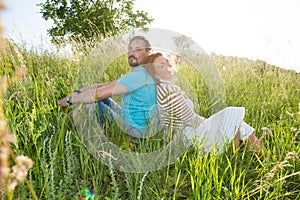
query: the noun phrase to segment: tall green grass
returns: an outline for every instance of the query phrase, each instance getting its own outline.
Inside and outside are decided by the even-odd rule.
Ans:
[[[61,109],[57,107],[57,101],[71,92],[76,82],[81,63],[70,59],[61,58],[52,53],[46,52],[39,54],[34,50],[24,51],[22,53],[27,70],[27,75],[22,81],[11,86],[6,94],[5,103],[5,113],[10,123],[10,129],[16,136],[18,141],[12,148],[16,154],[24,154],[34,160],[34,166],[28,177],[36,193],[40,199],[79,199],[84,197],[83,189],[93,190],[95,199],[271,199],[300,199],[300,112],[300,74],[293,71],[280,69],[261,61],[253,61],[245,59],[212,55],[212,60],[219,70],[225,86],[226,102],[227,106],[242,106],[246,107],[245,121],[255,128],[257,136],[261,136],[264,132],[268,133],[263,141],[266,151],[262,159],[250,148],[242,146],[238,150],[234,149],[232,143],[228,145],[223,154],[217,156],[213,154],[202,155],[201,149],[191,148],[179,159],[175,163],[157,171],[140,174],[120,172],[109,166],[103,164],[90,154],[68,115],[69,109]],[[161,143],[156,138],[139,141],[132,139],[121,131],[114,125],[106,132],[109,139],[123,149],[129,151],[147,152],[160,147]],[[188,80],[198,102],[196,106],[196,112],[206,117],[212,114],[210,110],[212,103],[208,97],[206,87],[200,73],[191,73],[187,70],[181,70],[181,75]],[[99,81],[105,82],[113,80],[129,71],[126,61],[126,57],[121,57],[108,68],[103,76],[99,77]],[[9,74],[19,63],[14,61],[14,56],[2,55],[0,74]],[[14,197],[21,199],[32,198],[29,190],[25,184],[21,184],[14,190]]]

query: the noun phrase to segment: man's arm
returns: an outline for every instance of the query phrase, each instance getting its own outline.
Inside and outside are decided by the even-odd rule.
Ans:
[[[61,107],[66,107],[70,105],[70,104],[83,103],[91,103],[97,101],[114,96],[128,93],[128,91],[126,87],[125,87],[121,84],[117,82],[112,82],[110,83],[105,85],[101,85],[98,87],[92,87],[88,88],[80,93],[74,93],[58,101],[58,105]],[[68,101],[69,98],[69,103]]]
[[[79,90],[81,92],[83,92],[87,90],[98,88],[106,86],[113,83],[114,82],[110,82],[108,83],[100,83],[84,87]]]

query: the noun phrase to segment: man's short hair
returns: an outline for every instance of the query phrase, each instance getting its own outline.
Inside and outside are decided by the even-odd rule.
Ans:
[[[145,49],[147,52],[152,50],[150,42],[144,37],[142,36],[135,36],[129,41],[129,45],[135,40],[140,40],[144,41],[145,45]]]

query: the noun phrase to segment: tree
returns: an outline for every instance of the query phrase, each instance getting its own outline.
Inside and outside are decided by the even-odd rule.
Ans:
[[[51,20],[54,22],[54,26],[47,30],[51,37],[51,41],[56,44],[64,43],[71,40],[88,42],[93,44],[96,39],[109,37],[126,31],[132,28],[145,28],[147,24],[152,23],[153,18],[149,17],[147,12],[141,11],[133,11],[133,0],[47,0],[43,3],[38,4],[41,8],[42,17],[46,20]]]

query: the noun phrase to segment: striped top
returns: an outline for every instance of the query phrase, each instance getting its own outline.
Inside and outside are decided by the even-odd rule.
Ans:
[[[171,126],[181,128],[185,126],[197,127],[206,119],[196,114],[193,110],[193,104],[190,100],[182,91],[179,87],[173,84],[166,82],[162,82],[157,85],[157,102],[160,112],[160,117],[163,122],[163,124],[169,127]]]

